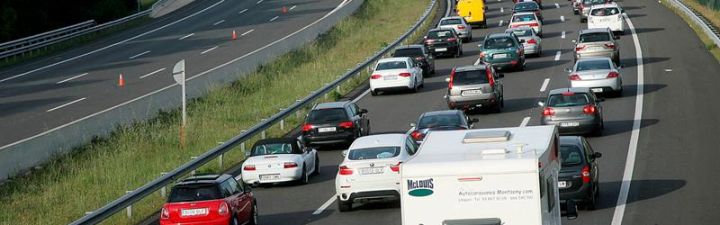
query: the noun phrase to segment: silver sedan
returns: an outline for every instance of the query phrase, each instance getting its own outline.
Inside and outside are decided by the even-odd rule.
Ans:
[[[586,87],[591,89],[595,93],[606,93],[610,92],[616,96],[620,96],[623,89],[622,86],[621,66],[615,66],[611,59],[606,57],[602,57],[598,58],[591,58],[581,59],[577,61],[572,69],[565,69],[570,73],[569,80],[572,87]]]
[[[525,41],[521,44],[523,44],[524,51],[527,56],[531,54],[535,56],[540,56],[542,51],[542,38],[538,36],[536,32],[532,28],[528,27],[518,27],[516,28],[510,28],[504,31],[507,33],[514,33],[519,39]]]

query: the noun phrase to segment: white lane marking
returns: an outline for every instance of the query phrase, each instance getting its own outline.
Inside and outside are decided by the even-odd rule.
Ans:
[[[561,35],[561,39],[565,39],[566,37],[566,31],[562,31]]]
[[[358,96],[354,99],[353,98],[352,102],[355,103],[364,97],[368,94],[370,93],[370,89],[368,88],[367,90]]]
[[[531,118],[532,117],[524,117],[520,125],[520,127],[526,127],[529,122]]]
[[[216,46],[214,47],[213,47],[202,52],[201,51],[201,55],[204,54],[205,54],[218,48],[220,46]]]
[[[82,73],[84,74],[77,75],[61,81],[60,81],[55,84],[59,84],[64,83],[68,81],[82,77],[88,75],[88,73]]]
[[[475,62],[474,65],[479,65],[481,61],[479,57]]]
[[[258,0],[256,4],[259,4],[263,2],[265,0],[259,0],[259,2]]]
[[[560,8],[559,4],[558,3],[554,3],[556,7],[556,8]]]
[[[179,40],[183,40],[190,37],[194,35],[194,33],[190,33],[190,34],[184,36],[180,38],[179,39]]]
[[[554,61],[558,61],[560,59],[561,55],[561,51],[557,51],[555,56]]]
[[[560,17],[561,22],[565,22],[565,17],[563,16]]]
[[[333,196],[316,210],[313,213],[313,215],[317,215],[321,213],[335,201],[336,197],[336,196],[333,195]]]
[[[225,22],[225,20],[221,20],[216,22],[212,25],[215,26],[221,24]]]
[[[146,51],[141,53],[140,53],[136,55],[129,57],[129,59],[134,59],[146,54],[150,53],[152,51]]]
[[[250,29],[252,30],[249,30],[241,34],[241,36],[244,36],[254,31],[254,29]]]
[[[504,7],[501,7],[500,12],[503,13],[504,11]]]
[[[550,78],[545,78],[541,86],[540,91],[541,92],[545,92],[545,90],[546,90],[550,80]]]
[[[167,68],[162,68],[160,69],[159,69],[147,74],[140,77],[138,78],[143,79],[147,77],[163,71]]]
[[[663,70],[666,72],[672,72],[673,70],[674,69],[670,69],[668,68]]]
[[[644,87],[644,70],[642,49],[635,28],[633,24],[627,15],[623,15],[627,25],[632,33],[633,40],[635,47],[637,66],[637,84],[633,127],[627,154],[626,162],[619,194],[611,225],[621,225],[623,219],[628,196],[633,174],[641,125],[643,107]]]
[[[37,134],[0,147],[0,150],[7,148],[50,133],[58,130],[78,123],[103,113],[122,107],[139,100],[177,86],[179,85],[176,83],[172,82],[173,84],[164,87],[151,92],[116,105],[102,110],[65,124],[56,127]],[[347,2],[353,0],[343,0],[337,7],[320,18],[292,33],[284,37],[272,42],[253,51],[224,63],[207,70],[201,73],[192,76],[187,79],[189,81],[214,71],[243,59],[251,55],[268,48],[273,45],[283,41],[313,26],[336,12],[344,6]],[[214,4],[216,5],[225,1],[223,0],[221,2]]]
[[[178,20],[155,29],[146,32],[125,40],[94,50],[90,52],[73,57],[65,60],[48,65],[16,75],[0,80],[0,83],[20,77],[25,76],[29,74],[65,63],[97,52],[102,51],[107,49],[136,39],[165,28],[173,25],[195,16],[208,10],[224,2],[226,0],[220,0],[220,1],[204,9]]]
[[[85,97],[83,97],[83,98],[72,101],[68,103],[63,104],[54,108],[48,110],[45,112],[51,112],[56,110],[67,106],[84,100],[87,98]]]
[[[246,12],[247,11],[249,10],[247,9],[243,9],[243,10],[238,13],[238,14],[242,14]]]
[[[294,5],[287,10],[290,11],[296,8],[296,5]]]
[[[503,26],[503,22],[505,21],[501,20],[499,22],[499,27],[502,27]]]
[[[272,18],[268,21],[272,22],[279,18],[279,16],[276,16]]]

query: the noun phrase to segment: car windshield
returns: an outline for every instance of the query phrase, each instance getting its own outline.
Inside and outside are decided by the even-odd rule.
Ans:
[[[445,19],[440,21],[440,25],[455,25],[462,24],[462,23],[461,19]]]
[[[576,71],[600,70],[607,70],[611,69],[609,61],[605,60],[594,60],[590,61],[582,61],[578,62],[576,67]]]
[[[525,14],[521,15],[514,15],[512,19],[512,22],[526,22],[535,21],[535,15],[533,14]]]
[[[527,37],[532,36],[532,29],[512,29],[514,30],[509,30],[505,32],[507,33],[513,32],[516,36],[521,37]]]
[[[611,39],[610,34],[606,32],[596,32],[594,33],[587,33],[580,35],[579,41],[582,43],[593,42],[599,42],[610,41]]]
[[[592,10],[590,14],[593,16],[607,16],[616,15],[620,13],[620,11],[618,8],[612,7],[608,7],[610,8],[599,8]]]
[[[517,3],[514,8],[517,11],[537,10],[539,8],[537,4],[533,2],[524,2],[520,3]]]
[[[379,159],[392,158],[398,156],[400,152],[400,147],[396,146],[386,146],[382,147],[365,148],[359,149],[353,149],[348,152],[348,160],[358,160]]]
[[[329,109],[325,109],[313,110],[308,116],[307,122],[311,124],[328,124],[332,123],[333,124],[342,122],[348,120],[348,117],[344,109],[338,108],[333,108]]]
[[[574,145],[561,145],[560,148],[562,167],[569,166],[575,166],[580,164],[583,162],[581,149]]]
[[[376,71],[383,70],[402,69],[406,69],[407,67],[407,65],[405,61],[390,61],[386,62],[380,62],[375,69]]]
[[[440,30],[436,31],[433,31],[429,32],[427,36],[432,39],[447,38],[452,38],[453,36],[452,31],[450,30]]]
[[[497,37],[495,38],[489,38],[485,41],[483,45],[485,49],[501,49],[513,47],[515,46],[515,44],[511,38],[507,37]]]
[[[396,49],[393,55],[393,56],[398,57],[408,57],[423,56],[423,52],[421,48],[403,48],[401,49]]]
[[[425,116],[421,118],[418,124],[418,129],[432,128],[439,127],[456,126],[460,126],[461,120],[459,116],[455,114],[447,114],[445,115],[433,115]]]
[[[199,201],[212,200],[221,198],[220,193],[216,185],[210,184],[206,184],[202,185],[178,186],[172,188],[168,201],[169,202],[178,202]]]
[[[568,107],[581,106],[590,104],[590,99],[587,93],[564,93],[562,94],[558,94],[550,95],[548,99],[548,106],[553,107]]]
[[[271,143],[273,144],[268,144],[256,145],[252,150],[252,154],[250,155],[257,156],[264,155],[285,154],[290,154],[293,152],[292,149],[292,145],[288,143]]]
[[[481,70],[477,70],[461,71],[455,72],[455,75],[453,77],[453,85],[461,85],[480,84],[484,84],[489,83],[487,74],[485,69],[479,69]]]

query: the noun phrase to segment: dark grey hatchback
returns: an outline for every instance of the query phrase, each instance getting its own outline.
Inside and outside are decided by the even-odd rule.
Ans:
[[[571,199],[586,208],[584,209],[592,210],[596,207],[599,195],[599,187],[598,183],[599,177],[599,169],[597,161],[602,155],[600,152],[594,152],[592,148],[585,138],[581,136],[561,136],[559,141],[561,158],[561,171],[559,172],[558,185],[561,203]]]
[[[343,101],[341,102],[332,102],[317,104],[309,113],[302,128],[302,137],[306,144],[313,146],[340,144],[350,144],[358,137],[368,135],[370,131],[369,119],[367,115],[367,110],[361,109],[354,103],[350,101]]]

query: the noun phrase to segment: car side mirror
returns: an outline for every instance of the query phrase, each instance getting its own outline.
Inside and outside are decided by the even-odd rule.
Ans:
[[[244,185],[242,186],[244,186],[243,191],[245,193],[251,193],[252,191],[251,185],[248,184],[243,182]]]
[[[618,69],[622,69],[626,66],[624,64],[620,64],[618,67]]]
[[[602,157],[602,153],[598,152],[596,152],[591,156],[594,158],[601,158]]]
[[[341,153],[341,154],[343,157],[347,157],[348,151],[349,150],[343,150]]]
[[[362,114],[367,114],[368,112],[368,110],[366,109],[360,109],[359,113]]]
[[[625,13],[625,10],[623,9],[620,10],[621,13]]]
[[[245,152],[245,156],[246,158],[251,156],[251,152],[252,151],[248,150],[246,151]]]
[[[410,123],[410,127],[416,127],[416,124],[414,123]]]
[[[448,77],[449,78],[445,78],[445,82],[449,82],[448,83],[450,82],[450,78]]]
[[[566,217],[567,217],[568,220],[572,220],[576,219],[578,215],[577,212],[577,208],[575,203],[574,200],[567,200],[565,205],[565,209],[561,211],[561,216]]]
[[[504,73],[498,73],[498,77],[500,78],[504,78],[505,77]]]
[[[537,104],[539,105],[537,106],[544,107],[545,105],[546,104],[542,101],[539,101]]]

